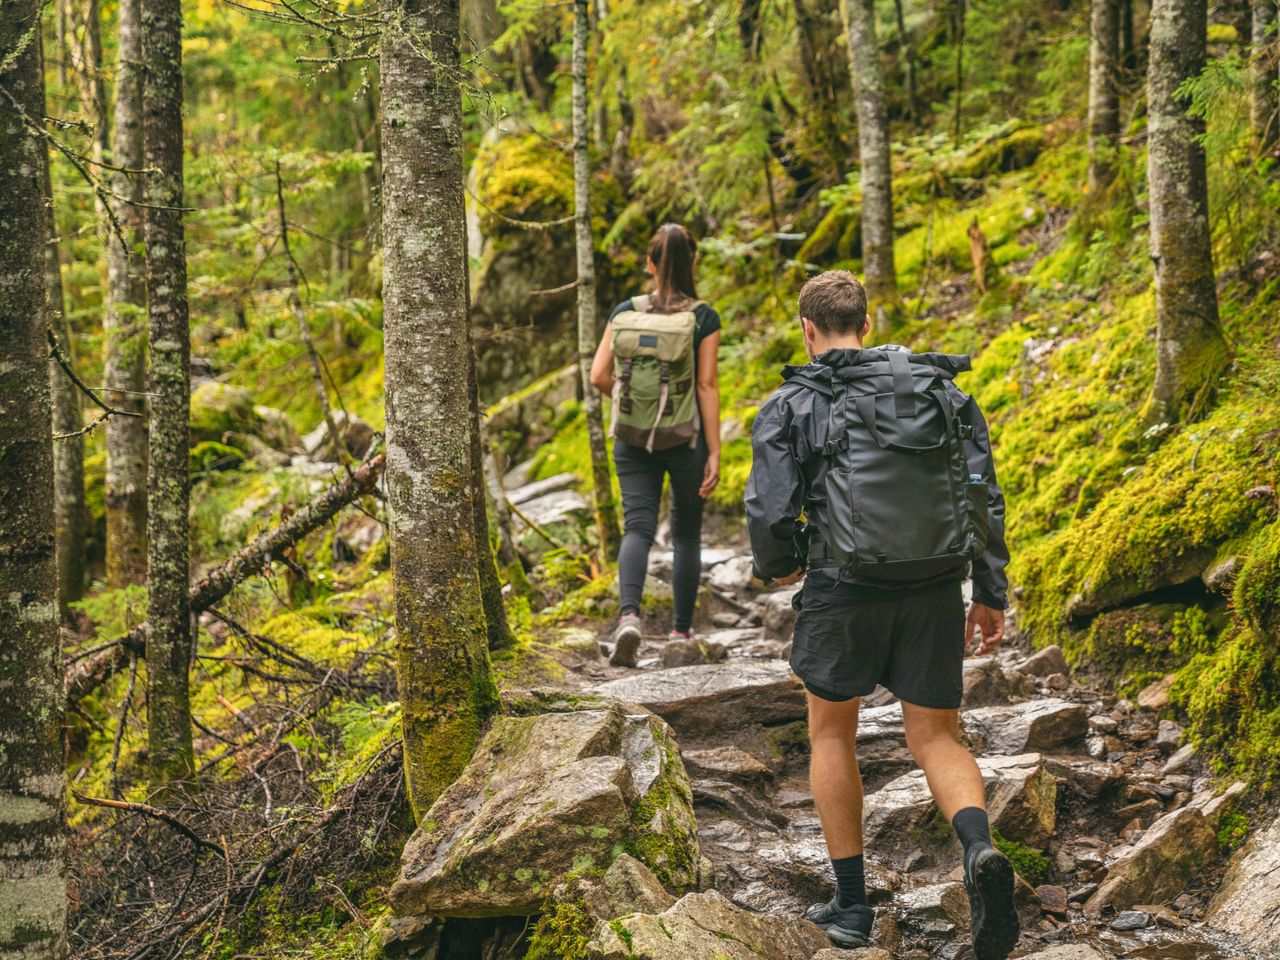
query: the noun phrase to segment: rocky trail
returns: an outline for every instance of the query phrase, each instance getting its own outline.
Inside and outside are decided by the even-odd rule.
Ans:
[[[794,588],[759,592],[750,587],[750,558],[736,544],[706,549],[696,639],[668,641],[670,553],[655,544],[646,591],[646,635],[636,668],[612,667],[602,620],[560,626],[544,639],[545,649],[567,669],[557,689],[509,697],[510,728],[489,735],[462,781],[436,803],[443,818],[411,840],[392,901],[401,917],[386,936],[389,954],[449,958],[498,956],[529,940],[531,925],[490,919],[477,953],[464,946],[458,921],[429,921],[420,915],[499,918],[543,912],[529,957],[810,959],[969,958],[968,907],[958,867],[959,849],[905,748],[900,707],[884,689],[865,700],[857,736],[864,786],[869,893],[878,912],[874,949],[835,951],[816,928],[796,917],[805,905],[830,896],[830,869],[808,783],[804,695],[788,666]],[[1013,634],[999,655],[965,662],[963,728],[986,779],[992,824],[1021,875],[1017,892],[1025,935],[1014,955],[1055,960],[1269,957],[1280,938],[1277,881],[1276,844],[1257,839],[1228,865],[1219,846],[1244,785],[1222,786],[1181,741],[1179,726],[1159,716],[1168,692],[1156,683],[1131,703],[1073,680],[1057,647],[1029,654]],[[533,498],[525,508],[550,523],[555,511]],[[436,952],[418,953],[426,929]],[[677,901],[666,889],[697,889]],[[602,879],[589,868],[613,861]],[[537,496],[556,497],[544,482]]]

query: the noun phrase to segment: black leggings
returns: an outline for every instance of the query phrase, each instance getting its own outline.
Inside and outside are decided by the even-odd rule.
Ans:
[[[699,493],[707,456],[706,449],[700,438],[697,448],[682,446],[653,452],[615,440],[614,459],[622,494],[624,518],[624,532],[618,562],[621,613],[639,613],[650,547],[656,534],[664,474],[671,477],[671,532],[674,554],[672,584],[674,603],[674,631],[690,630],[701,576],[701,529],[703,500]]]

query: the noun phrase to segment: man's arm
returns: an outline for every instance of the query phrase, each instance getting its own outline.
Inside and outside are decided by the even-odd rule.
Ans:
[[[802,570],[807,558],[799,554],[796,539],[802,525],[800,519],[804,504],[804,483],[790,440],[790,413],[776,393],[759,411],[752,428],[753,462],[746,489],[745,504],[755,575],[762,580],[787,580]]]
[[[1007,605],[1008,580],[1005,571],[1010,556],[1004,538],[1005,516],[1005,500],[997,480],[988,427],[975,399],[967,396],[959,411],[960,421],[973,427],[973,437],[965,441],[966,458],[970,473],[981,475],[988,484],[988,534],[985,552],[973,565],[973,598],[975,602],[996,610],[1003,610]]]

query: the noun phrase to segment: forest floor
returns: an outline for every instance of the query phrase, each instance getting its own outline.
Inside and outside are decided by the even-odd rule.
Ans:
[[[1033,956],[1053,944],[1086,944],[1103,957],[1222,958],[1245,955],[1199,923],[1222,875],[1220,863],[1197,872],[1189,883],[1159,879],[1148,860],[1170,821],[1199,822],[1189,811],[1209,804],[1215,784],[1188,748],[1179,748],[1177,725],[1157,717],[1158,699],[1144,699],[1145,707],[1094,688],[1071,676],[1057,647],[1031,655],[1015,629],[998,656],[965,660],[964,735],[984,771],[994,825],[1017,868],[1024,936],[1015,956]],[[831,895],[830,868],[807,778],[808,752],[803,693],[789,671],[792,589],[760,593],[750,586],[750,559],[732,531],[704,548],[703,588],[694,643],[666,640],[671,554],[658,543],[651,556],[646,637],[635,668],[610,666],[607,633],[600,620],[581,620],[543,630],[534,645],[567,668],[559,687],[645,705],[674,726],[692,783],[702,853],[710,863],[710,885],[745,909],[787,916]],[[870,894],[878,912],[876,943],[897,958],[972,958],[967,936],[968,912],[955,845],[905,747],[900,706],[888,691],[879,689],[865,701],[857,737],[864,784]]]

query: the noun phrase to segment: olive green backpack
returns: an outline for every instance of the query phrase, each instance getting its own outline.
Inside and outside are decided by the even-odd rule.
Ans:
[[[653,313],[651,299],[648,295],[632,298],[632,308],[617,315],[612,322],[612,344],[615,383],[613,394],[611,433],[623,442],[650,450],[696,444],[699,428],[695,383],[695,360],[696,302],[687,310],[675,313]]]

